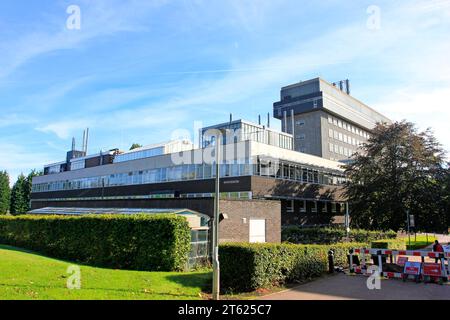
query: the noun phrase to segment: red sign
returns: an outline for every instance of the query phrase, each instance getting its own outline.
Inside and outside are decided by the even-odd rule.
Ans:
[[[407,261],[408,263],[408,257],[398,257],[397,261],[397,265],[402,266],[404,266]]]
[[[404,273],[408,275],[420,275],[421,267],[422,264],[419,262],[412,262],[406,261],[404,267]]]
[[[426,276],[441,277],[442,275],[442,267],[440,264],[436,263],[424,263],[423,266],[423,274]]]

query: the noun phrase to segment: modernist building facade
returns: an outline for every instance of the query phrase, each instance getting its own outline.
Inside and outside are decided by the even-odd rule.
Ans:
[[[292,135],[246,121],[238,120],[203,129],[200,147],[195,148],[189,141],[174,141],[145,147],[127,152],[121,152],[116,149],[92,155],[88,155],[71,150],[66,157],[66,161],[45,166],[44,175],[33,179],[31,202],[32,209],[61,207],[66,208],[150,208],[188,209],[213,217],[215,182],[216,175],[214,163],[215,142],[212,138],[214,130],[220,133],[215,135],[221,137],[220,192],[221,213],[227,218],[220,223],[221,241],[280,242],[282,225],[297,224],[310,225],[325,224],[342,221],[345,200],[342,195],[342,185],[345,179],[341,163],[295,151]]]
[[[350,89],[348,80],[332,84],[320,78],[308,80],[281,88],[281,100],[274,103],[274,117],[282,121],[282,131],[294,134],[294,147],[296,151],[302,152],[337,161],[347,161],[362,143],[366,142],[377,123],[392,123],[389,119],[350,95]]]

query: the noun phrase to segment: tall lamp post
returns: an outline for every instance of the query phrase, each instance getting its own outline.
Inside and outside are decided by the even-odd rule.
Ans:
[[[215,203],[214,207],[213,230],[213,300],[220,300],[220,268],[218,250],[219,252],[219,244],[218,246],[219,238],[219,225],[220,215],[219,211],[220,191],[220,151],[221,143],[220,134],[218,134],[216,138],[216,146],[215,151],[216,161],[215,166],[216,170],[215,189]]]
[[[347,241],[349,241],[350,225],[349,207],[349,204],[350,203],[346,202],[346,206],[345,221],[345,227],[346,231]]]

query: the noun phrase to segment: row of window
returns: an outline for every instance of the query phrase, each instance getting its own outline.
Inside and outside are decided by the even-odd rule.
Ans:
[[[294,200],[289,200],[288,202],[287,200],[286,212],[289,213],[294,213],[295,211],[294,202],[295,204]],[[306,212],[306,200],[302,200],[304,201],[296,201],[299,205],[299,211],[303,213]],[[311,204],[311,212],[315,213],[319,211],[318,208],[318,201],[312,201]],[[335,202],[331,202],[331,212],[336,214],[337,210],[337,203]],[[321,206],[321,210],[319,210],[323,213],[327,213],[327,203],[323,203]],[[343,207],[341,205],[341,212]]]
[[[352,125],[351,125],[344,121],[329,115],[328,118],[328,123],[336,126],[354,134],[358,135],[363,138],[368,139],[370,138],[370,134],[367,132]]]
[[[298,181],[303,183],[327,185],[340,185],[344,184],[346,180],[344,176],[342,175],[332,173],[293,164],[272,161],[268,163],[259,163],[255,169],[255,175],[265,176],[280,179]]]
[[[87,201],[110,200],[133,200],[156,199],[172,199],[176,198],[175,193],[160,193],[162,194],[138,195],[129,195],[113,196],[91,197],[82,197],[60,198],[43,198],[33,199],[30,201]],[[244,191],[242,192],[220,192],[220,199],[241,200],[252,200],[253,193],[249,191]],[[214,198],[216,193],[188,193],[186,194],[180,194],[179,198]]]
[[[164,154],[164,147],[157,147],[159,148],[154,148],[140,151],[132,152],[116,155],[114,159],[114,163],[117,163],[129,161],[146,158],[162,155]]]
[[[341,146],[331,143],[329,143],[329,151],[332,153],[338,154],[344,156],[351,157],[356,151],[356,150],[349,148]]]
[[[363,141],[360,140],[342,133],[332,129],[329,129],[329,138],[331,138],[342,142],[347,144],[352,145],[357,147],[363,144]]]
[[[171,167],[115,174],[105,176],[101,176],[38,184],[33,184],[32,189],[33,192],[42,192],[98,188],[131,185],[135,185],[168,182],[192,180],[210,179],[216,177],[215,166],[204,164],[202,165],[183,165]],[[226,177],[249,176],[253,175],[270,176],[275,178],[293,180],[309,183],[332,185],[339,185],[345,182],[345,177],[334,174],[315,170],[297,165],[272,162],[268,164],[259,163],[254,165],[250,164],[224,164],[220,166],[220,177]]]

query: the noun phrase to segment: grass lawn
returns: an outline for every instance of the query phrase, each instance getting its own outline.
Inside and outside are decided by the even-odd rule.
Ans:
[[[104,269],[85,266],[80,266],[81,274],[81,289],[67,290],[66,283],[71,274],[67,273],[68,266],[74,265],[69,262],[53,259],[12,247],[0,245],[0,300],[23,299],[56,300],[79,299],[85,300],[92,299],[110,299],[114,300],[121,299],[175,300],[188,299],[202,299],[202,289],[209,287],[211,282],[211,273],[206,271],[202,272],[179,273],[173,272],[146,272]]]
[[[411,242],[409,244],[409,239],[407,235],[404,239],[407,246],[407,248],[410,244],[412,250],[413,249],[417,249],[424,248],[432,244],[433,244],[436,239],[433,235],[428,235],[428,240],[426,235],[411,235],[410,240],[411,238]]]

